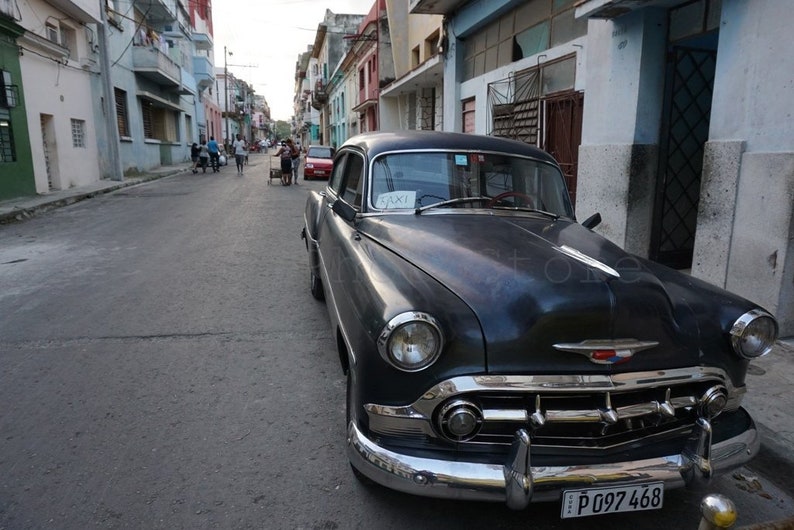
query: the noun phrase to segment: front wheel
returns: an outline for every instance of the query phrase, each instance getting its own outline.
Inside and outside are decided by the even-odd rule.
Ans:
[[[321,281],[319,277],[312,272],[310,272],[310,287],[311,293],[314,298],[319,301],[324,301],[324,295],[323,286]]]

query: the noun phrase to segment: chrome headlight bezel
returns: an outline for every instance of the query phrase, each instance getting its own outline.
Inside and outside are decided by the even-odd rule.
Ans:
[[[775,319],[768,313],[758,308],[745,313],[735,321],[730,331],[732,347],[739,356],[745,359],[754,359],[768,354],[776,342],[778,333],[778,325]]]
[[[378,338],[377,345],[381,357],[394,367],[405,372],[417,372],[425,369],[434,363],[439,358],[444,346],[444,337],[438,321],[430,314],[417,311],[408,311],[394,317],[385,325]],[[426,351],[416,351],[421,359],[415,362],[407,362],[394,353],[395,340],[410,339],[411,335],[416,332],[429,333],[431,338],[431,347]]]

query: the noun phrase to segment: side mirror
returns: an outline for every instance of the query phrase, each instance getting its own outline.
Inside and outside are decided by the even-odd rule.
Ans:
[[[352,222],[356,216],[356,210],[351,206],[342,200],[338,199],[333,202],[331,209],[335,213],[341,217],[348,222]]]
[[[592,229],[599,225],[602,220],[600,213],[596,213],[589,217],[581,223],[585,228]]]

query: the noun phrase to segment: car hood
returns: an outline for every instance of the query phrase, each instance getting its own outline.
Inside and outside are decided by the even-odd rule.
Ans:
[[[447,287],[469,306],[480,321],[486,345],[487,369],[492,373],[516,373],[531,370],[537,373],[558,373],[562,371],[602,373],[683,367],[698,364],[699,323],[685,297],[676,295],[655,275],[646,262],[628,254],[602,237],[572,221],[525,214],[425,212],[421,215],[390,215],[366,217],[359,222],[359,231],[421,269]],[[617,339],[634,339],[658,344],[618,364],[596,364],[584,354],[561,350],[554,345]]]

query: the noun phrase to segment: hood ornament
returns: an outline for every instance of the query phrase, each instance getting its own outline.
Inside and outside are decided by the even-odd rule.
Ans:
[[[642,341],[631,338],[625,339],[601,340],[587,340],[576,343],[560,343],[552,345],[555,350],[575,353],[583,355],[596,364],[604,364],[611,365],[623,363],[628,361],[638,352],[658,346],[658,342],[654,341]]]

